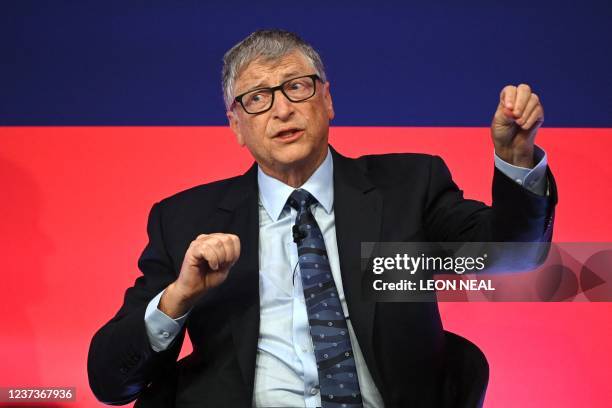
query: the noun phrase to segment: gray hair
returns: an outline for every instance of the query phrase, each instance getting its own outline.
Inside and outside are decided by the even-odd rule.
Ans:
[[[256,59],[261,58],[267,61],[272,61],[280,58],[294,51],[300,51],[313,67],[323,83],[327,81],[323,64],[319,54],[312,46],[295,34],[284,30],[272,29],[270,30],[259,30],[254,32],[226,52],[223,58],[222,82],[224,101],[228,111],[234,99],[234,88],[237,77],[247,65]]]

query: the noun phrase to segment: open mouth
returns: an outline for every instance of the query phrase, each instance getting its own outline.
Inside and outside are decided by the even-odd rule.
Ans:
[[[278,132],[275,137],[275,138],[280,140],[281,141],[291,141],[296,139],[300,137],[304,132],[302,129],[293,128]]]

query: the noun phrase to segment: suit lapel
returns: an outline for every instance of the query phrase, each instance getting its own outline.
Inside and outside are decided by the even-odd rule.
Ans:
[[[373,326],[376,303],[364,300],[362,292],[361,249],[361,242],[378,242],[380,237],[383,200],[381,195],[365,176],[365,171],[356,160],[343,157],[332,148],[334,170],[334,206],[335,224],[343,287],[351,321],[370,372],[380,391],[382,386],[377,366],[375,362],[372,343],[373,337]]]
[[[248,395],[253,395],[256,353],[258,340],[260,316],[259,289],[259,258],[258,254],[259,240],[259,227],[257,173],[257,165],[253,164],[249,170],[229,187],[226,196],[219,204],[217,213],[224,222],[225,232],[232,233],[239,236],[241,243],[241,256],[230,272],[224,285],[233,300],[231,308],[231,325],[236,354]]]

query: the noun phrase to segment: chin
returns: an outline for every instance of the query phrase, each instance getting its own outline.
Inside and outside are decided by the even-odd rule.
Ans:
[[[279,152],[279,160],[285,164],[290,165],[290,164],[307,163],[310,161],[315,161],[319,160],[320,150],[316,149],[309,146],[301,146],[296,144],[288,146],[283,151]]]

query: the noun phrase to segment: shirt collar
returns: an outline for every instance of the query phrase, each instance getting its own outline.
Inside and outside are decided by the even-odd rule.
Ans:
[[[259,196],[260,202],[272,220],[278,220],[289,197],[294,190],[294,188],[264,173],[258,165],[258,178]],[[314,197],[329,215],[333,207],[333,162],[331,153],[328,147],[327,155],[325,159],[306,182],[298,188],[306,190]]]

